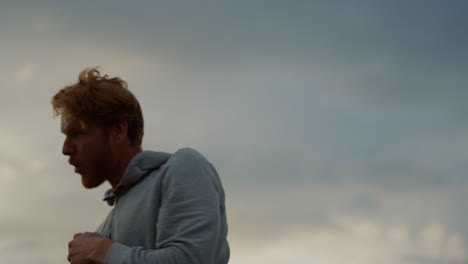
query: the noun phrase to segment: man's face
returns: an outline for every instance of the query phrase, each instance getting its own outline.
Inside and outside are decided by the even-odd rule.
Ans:
[[[75,167],[75,172],[82,176],[82,183],[85,188],[93,188],[99,186],[109,177],[112,170],[112,155],[110,138],[102,127],[95,124],[85,122],[75,119],[62,118],[61,125],[61,129],[66,138],[63,144],[62,153],[69,157],[69,163]]]

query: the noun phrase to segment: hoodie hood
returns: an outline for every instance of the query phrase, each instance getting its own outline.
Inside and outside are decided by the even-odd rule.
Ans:
[[[158,168],[166,162],[170,158],[171,154],[162,152],[146,151],[142,151],[135,156],[130,162],[122,178],[120,183],[116,186],[116,191],[121,187],[126,186],[133,185],[142,179],[150,171]]]
[[[146,151],[142,151],[135,156],[130,162],[120,182],[115,189],[110,189],[106,191],[104,201],[107,201],[109,205],[114,205],[115,196],[118,196],[120,191],[135,184],[145,177],[149,172],[158,168],[165,163],[171,156],[171,154],[163,152]]]

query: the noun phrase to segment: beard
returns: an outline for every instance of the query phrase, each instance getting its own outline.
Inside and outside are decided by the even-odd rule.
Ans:
[[[107,180],[107,177],[102,173],[95,172],[93,173],[87,174],[83,174],[82,177],[82,185],[87,189],[91,189],[99,186]]]
[[[115,170],[115,166],[111,148],[109,144],[106,144],[99,154],[95,155],[91,162],[89,167],[85,168],[81,175],[82,175],[82,185],[87,189],[91,189],[99,186],[107,180],[111,179],[112,175]]]

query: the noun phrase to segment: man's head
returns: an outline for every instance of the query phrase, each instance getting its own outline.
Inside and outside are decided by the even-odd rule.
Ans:
[[[61,129],[66,136],[62,150],[63,154],[69,156],[69,162],[75,166],[75,171],[82,175],[82,182],[85,187],[90,188],[98,186],[106,180],[110,180],[116,174],[123,156],[126,152],[135,151],[140,151],[143,134],[143,119],[141,109],[137,100],[127,88],[127,84],[118,77],[110,78],[106,75],[101,76],[98,70],[94,68],[82,71],[79,75],[78,82],[62,89],[52,97],[52,104],[56,115],[61,115],[62,122]]]

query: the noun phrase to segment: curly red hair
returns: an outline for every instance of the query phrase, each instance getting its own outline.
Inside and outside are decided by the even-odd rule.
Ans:
[[[118,77],[110,78],[106,75],[101,76],[98,68],[87,68],[79,74],[78,82],[72,85],[65,87],[53,96],[51,102],[53,106],[55,116],[60,115],[65,118],[75,118],[87,122],[94,122],[102,126],[107,126],[124,121],[128,123],[128,136],[131,142],[135,146],[141,146],[144,126],[143,117],[140,105],[137,99],[127,88],[127,83]]]

